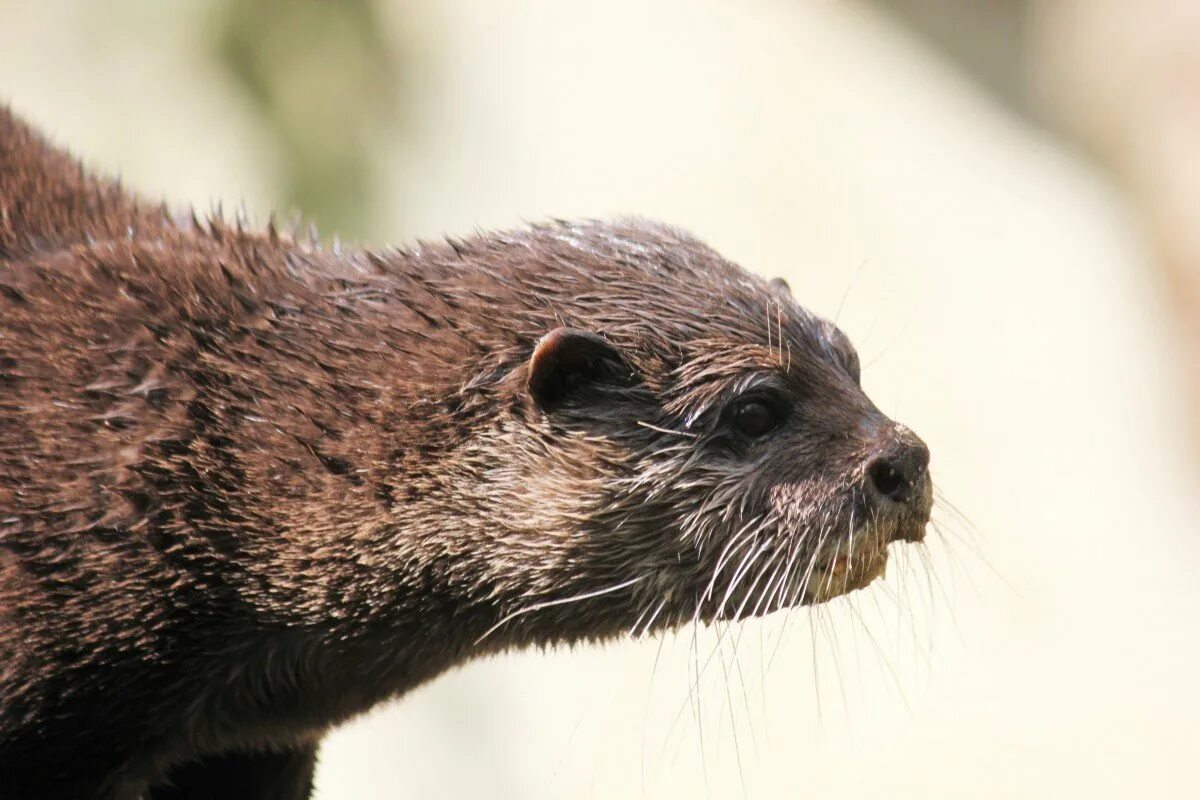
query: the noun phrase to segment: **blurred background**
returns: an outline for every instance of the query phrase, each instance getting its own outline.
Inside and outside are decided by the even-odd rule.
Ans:
[[[265,219],[300,212],[328,237],[377,246],[546,218],[635,213],[683,225],[753,271],[786,277],[801,303],[838,321],[860,348],[866,387],[884,411],[915,428],[932,447],[934,477],[947,500],[925,554],[895,561],[885,582],[828,605],[734,628],[552,653],[524,653],[472,664],[338,731],[323,747],[318,798],[979,798],[1192,796],[1200,747],[1200,538],[1197,534],[1200,368],[1200,5],[1186,0],[991,0],[810,0],[410,0],[0,1],[0,97],[86,160],[150,197]]]

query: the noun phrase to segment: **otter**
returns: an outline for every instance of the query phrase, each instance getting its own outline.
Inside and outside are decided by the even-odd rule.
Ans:
[[[564,222],[386,250],[342,250],[279,231],[173,214],[90,172],[6,109],[0,111],[0,788],[13,798],[303,798],[309,796],[318,744],[330,727],[474,658],[516,648],[598,640],[815,604],[865,586],[883,571],[890,543],[922,540],[932,505],[928,449],[912,431],[884,416],[862,391],[856,352],[838,327],[798,306],[784,284],[748,273],[681,230],[642,220]]]

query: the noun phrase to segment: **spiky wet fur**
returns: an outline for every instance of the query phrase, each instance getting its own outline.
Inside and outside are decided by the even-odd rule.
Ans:
[[[260,797],[306,797],[315,745],[329,727],[477,655],[508,648],[595,639],[717,618],[735,618],[835,595],[854,586],[826,568],[835,555],[885,542],[884,528],[925,521],[870,518],[862,499],[863,465],[886,420],[859,390],[854,352],[838,330],[681,231],[644,221],[556,223],[386,251],[334,251],[275,232],[173,218],[91,175],[0,109],[0,774],[7,796],[127,798],[201,796],[223,776],[280,774]],[[562,325],[598,333],[619,352],[632,378],[548,412],[532,403],[524,385],[531,351],[544,333]],[[722,423],[723,408],[742,390],[766,379],[795,397],[785,425],[765,442],[739,442]]]

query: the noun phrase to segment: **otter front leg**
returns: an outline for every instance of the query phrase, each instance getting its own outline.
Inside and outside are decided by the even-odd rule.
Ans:
[[[251,800],[308,800],[312,791],[317,749],[315,745],[274,752],[229,753],[182,765],[171,772],[168,784],[152,789],[149,795],[150,800],[225,800],[232,798]]]

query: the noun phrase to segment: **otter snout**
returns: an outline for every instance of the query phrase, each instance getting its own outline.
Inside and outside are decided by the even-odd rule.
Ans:
[[[884,434],[880,445],[873,455],[866,469],[866,487],[869,498],[881,514],[900,516],[903,521],[893,526],[891,540],[919,541],[923,538],[925,524],[929,519],[932,497],[932,485],[928,475],[930,452],[925,443],[904,425],[893,425]]]

